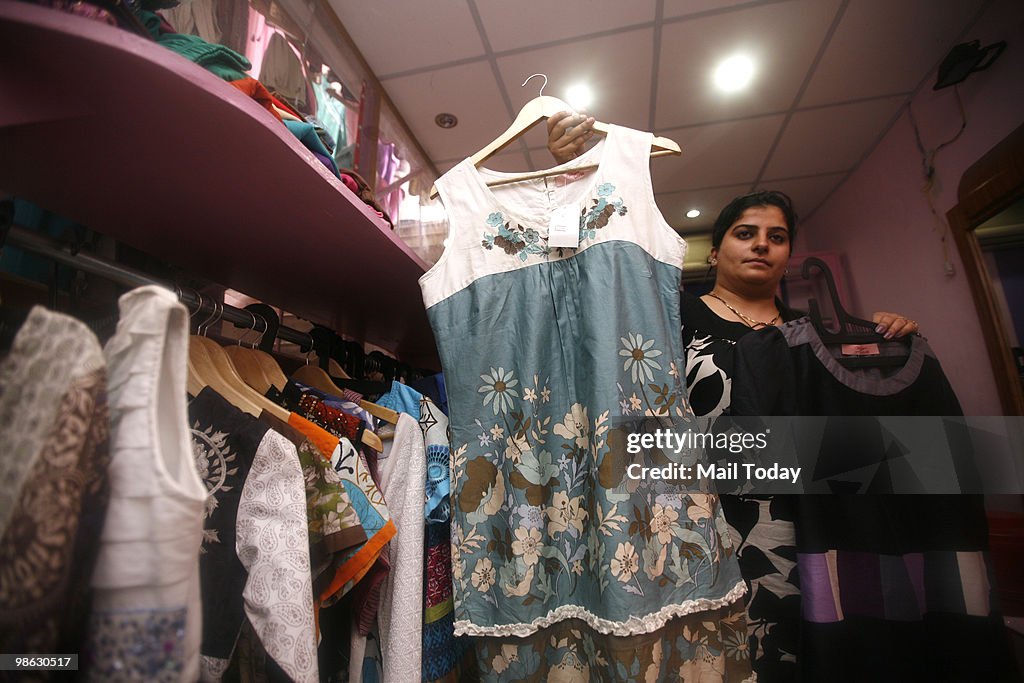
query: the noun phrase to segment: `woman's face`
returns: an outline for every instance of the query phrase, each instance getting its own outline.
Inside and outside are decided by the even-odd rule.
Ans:
[[[756,206],[747,209],[727,230],[718,249],[711,252],[712,257],[717,258],[717,278],[723,285],[770,286],[773,290],[784,275],[791,251],[788,226],[782,212],[777,206]]]

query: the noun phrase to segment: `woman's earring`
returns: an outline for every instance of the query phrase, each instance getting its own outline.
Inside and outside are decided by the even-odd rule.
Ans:
[[[788,266],[785,268],[784,275],[788,275],[789,273],[789,268]]]
[[[713,258],[713,257],[709,260],[709,264],[712,266],[717,266],[718,261],[717,258]]]

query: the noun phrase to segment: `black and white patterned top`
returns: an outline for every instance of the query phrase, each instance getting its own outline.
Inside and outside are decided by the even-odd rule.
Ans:
[[[799,644],[800,597],[799,580],[796,568],[796,546],[792,499],[788,496],[722,495],[721,501],[738,553],[741,572],[748,588],[746,608],[750,651],[753,667],[760,680],[773,682],[797,680],[796,656]],[[684,348],[686,380],[690,405],[697,416],[716,416],[730,413],[731,393],[736,341],[754,330],[743,323],[723,320],[698,297],[683,291],[681,298],[682,339]],[[801,313],[776,300],[782,320],[787,321],[802,317]]]

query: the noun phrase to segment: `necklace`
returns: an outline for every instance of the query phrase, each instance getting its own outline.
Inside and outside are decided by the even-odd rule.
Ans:
[[[780,314],[778,313],[769,321],[758,321],[742,313],[721,297],[710,291],[709,295],[722,303],[732,312],[748,325],[752,328],[772,326],[779,320]]]

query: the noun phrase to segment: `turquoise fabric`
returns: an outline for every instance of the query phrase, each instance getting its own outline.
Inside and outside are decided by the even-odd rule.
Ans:
[[[741,580],[737,564],[723,555],[724,518],[703,494],[681,495],[677,486],[624,480],[626,462],[615,417],[668,407],[671,415],[682,406],[683,391],[671,368],[683,367],[677,295],[680,269],[656,261],[636,245],[616,242],[595,245],[573,257],[486,277],[428,310],[439,344],[449,396],[476,396],[476,406],[452,400],[450,413],[455,479],[461,487],[452,507],[456,525],[456,620],[489,625],[533,624],[563,604],[582,606],[599,619],[622,623],[638,615],[638,603],[654,610],[667,605],[721,598]],[[600,378],[619,388],[613,401]]]
[[[707,480],[683,483],[626,477],[628,465],[694,464],[703,455],[693,450],[628,453],[626,445],[638,422],[653,414],[666,420],[657,426],[683,432],[693,418],[683,388],[679,288],[686,247],[655,206],[648,165],[653,135],[611,126],[606,138],[549,177],[490,186],[503,175],[463,161],[436,182],[451,224],[445,253],[420,282],[443,367],[450,408],[452,557],[455,634],[471,636],[484,680],[664,680],[668,679],[738,681],[750,676],[749,664],[734,644],[747,644],[740,598],[745,591],[724,516]],[[551,246],[556,227],[578,237],[578,247]]]
[[[392,387],[390,391],[377,399],[376,404],[391,409],[397,412],[408,414],[418,421],[420,420],[422,394],[409,386],[396,381],[392,381]]]
[[[161,45],[183,56],[208,70],[224,80],[233,81],[246,78],[252,66],[247,58],[225,46],[208,42],[198,36],[176,33],[162,33],[160,29],[160,17],[153,12],[141,11],[137,14],[153,38]]]
[[[323,144],[318,135],[314,126],[311,123],[295,121],[290,119],[285,119],[284,122],[289,131],[305,146],[312,151],[321,155],[330,163],[330,168],[335,176],[339,176],[339,172],[336,164]]]

